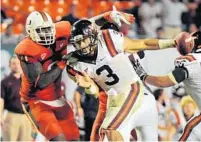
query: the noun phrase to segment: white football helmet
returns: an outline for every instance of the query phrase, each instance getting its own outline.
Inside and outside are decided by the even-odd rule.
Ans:
[[[26,20],[26,23],[25,28],[27,33],[31,39],[39,44],[44,45],[50,45],[54,43],[55,41],[55,27],[51,17],[50,16],[50,15],[45,12],[41,12],[35,11],[31,13],[30,13]]]

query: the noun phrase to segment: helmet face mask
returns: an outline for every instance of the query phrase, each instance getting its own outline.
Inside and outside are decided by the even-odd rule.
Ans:
[[[90,55],[88,56],[93,55],[95,49],[95,45],[97,44],[94,44],[93,39],[93,37],[91,36],[87,37],[85,37],[81,39],[74,42],[73,43],[73,44],[76,49],[77,50],[78,50],[81,55]]]
[[[36,29],[35,30],[39,38],[39,40],[36,39],[36,42],[42,45],[49,45],[54,43],[55,41],[55,36],[54,32],[55,34],[54,28],[53,26],[49,27],[51,26],[47,27],[40,27]]]
[[[87,20],[81,20],[77,22],[76,22],[73,26],[71,34],[71,40],[70,40],[73,45],[76,49],[80,55],[87,56],[93,56],[95,49],[96,51],[97,39],[97,33],[95,29],[93,27],[91,22]]]
[[[34,11],[27,17],[26,23],[26,27],[25,27],[29,37],[35,42],[42,45],[50,45],[54,43],[55,41],[55,28],[54,23],[53,23],[51,18],[47,13]]]

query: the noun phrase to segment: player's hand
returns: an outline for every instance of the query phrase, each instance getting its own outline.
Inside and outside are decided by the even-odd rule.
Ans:
[[[76,77],[75,75],[78,85],[84,88],[89,88],[91,85],[92,80],[86,72],[81,73],[83,74],[83,76],[78,74],[76,74]]]
[[[110,22],[115,23],[120,27],[122,23],[120,22],[122,21],[127,24],[129,25],[134,22],[135,18],[132,14],[130,14],[122,12],[117,11],[115,6],[113,6],[113,10],[109,12],[105,13],[104,17]]]
[[[62,60],[60,61],[59,61],[56,63],[59,68],[63,70],[66,66],[67,65],[66,61]]]
[[[140,63],[138,59],[134,60],[136,61],[132,61],[133,66],[137,74],[143,82],[144,80],[145,82],[146,77],[148,76],[144,69]]]

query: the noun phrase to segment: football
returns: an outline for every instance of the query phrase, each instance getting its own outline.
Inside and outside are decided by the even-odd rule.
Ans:
[[[192,49],[194,45],[194,41],[190,34],[187,32],[182,32],[175,38],[176,44],[177,49],[181,55],[185,55],[191,52]]]

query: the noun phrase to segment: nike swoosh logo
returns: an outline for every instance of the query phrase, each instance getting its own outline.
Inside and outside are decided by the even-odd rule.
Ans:
[[[60,46],[61,47],[65,44],[63,43],[61,43]]]
[[[47,54],[48,53],[43,53],[41,56],[42,60],[44,60]]]

